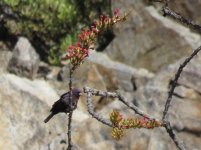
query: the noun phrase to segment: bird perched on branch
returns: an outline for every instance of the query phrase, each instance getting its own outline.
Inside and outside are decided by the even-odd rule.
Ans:
[[[50,111],[51,113],[44,121],[46,124],[55,114],[63,112],[64,113],[68,113],[73,110],[77,108],[77,103],[79,99],[79,98],[81,95],[81,90],[77,89],[78,88],[73,88],[71,94],[72,98],[70,103],[70,91],[61,95],[60,99],[53,104],[51,109]]]

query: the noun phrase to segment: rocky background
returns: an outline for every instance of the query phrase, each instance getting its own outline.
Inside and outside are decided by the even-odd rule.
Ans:
[[[86,85],[98,89],[112,91],[119,89],[128,100],[148,113],[161,119],[168,90],[168,84],[173,77],[180,63],[196,48],[201,44],[201,37],[193,31],[186,27],[162,16],[158,5],[152,5],[147,1],[131,0],[120,4],[113,1],[113,8],[120,8],[122,12],[130,8],[134,9],[126,21],[116,26],[115,31],[116,36],[110,45],[102,52],[93,52],[83,65],[76,71],[73,80],[74,86],[82,88]],[[26,37],[20,37],[15,45],[14,49],[10,49],[2,42],[0,42],[0,132],[0,150],[61,150],[66,149],[67,129],[67,117],[64,113],[56,116],[47,124],[43,123],[44,118],[48,115],[51,105],[58,99],[60,95],[68,90],[68,65],[61,67],[50,66],[41,61],[35,50]],[[75,147],[73,149],[96,150],[163,150],[176,149],[176,147],[164,129],[157,128],[152,130],[141,129],[131,130],[119,141],[115,141],[111,136],[111,129],[98,122],[87,113],[86,102],[86,96],[83,96],[79,102],[78,107],[73,116],[73,123],[72,136]],[[176,94],[173,99],[169,114],[172,125],[179,136],[184,142],[188,149],[197,150],[201,149],[201,54],[198,54],[188,65],[184,70],[179,81],[180,85],[176,89]],[[198,0],[176,0],[171,3],[171,8],[200,24],[201,24],[201,16],[200,12],[201,2]],[[107,118],[113,109],[119,109],[128,116],[136,116],[118,101],[97,97],[93,99],[97,111]]]

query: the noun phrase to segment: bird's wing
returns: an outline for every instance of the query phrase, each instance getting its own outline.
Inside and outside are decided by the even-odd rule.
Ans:
[[[61,95],[60,99],[62,102],[63,103],[66,105],[69,105],[70,93],[71,92],[68,92],[66,93],[62,95]]]
[[[60,96],[60,98],[61,100],[69,97],[70,96],[70,92],[68,92],[63,94]]]
[[[70,98],[70,92],[66,92],[68,93],[64,93],[63,96],[62,94],[59,100],[54,103],[51,110],[49,111],[54,112],[69,112],[70,110],[74,110],[77,106],[77,97],[75,97],[72,93],[72,99],[71,104],[69,100]]]
[[[60,99],[61,99],[62,103],[66,106],[68,106],[65,108],[69,110],[70,109],[75,109],[77,106],[77,102],[78,98],[72,93],[72,100],[70,104],[70,92],[66,92],[68,93],[63,94]]]
[[[61,99],[60,99],[54,103],[51,110],[49,111],[56,113],[61,112],[65,112],[67,106],[65,102],[61,101]]]
[[[60,111],[58,110],[60,109],[65,109],[63,108],[67,106],[65,105],[68,105],[66,101],[67,100],[68,102],[69,96],[69,92],[65,93],[59,97],[61,98],[55,102],[52,106],[52,109],[49,111],[54,112]]]

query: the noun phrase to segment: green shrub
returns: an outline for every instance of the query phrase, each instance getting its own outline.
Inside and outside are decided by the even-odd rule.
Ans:
[[[79,0],[18,0],[3,0],[0,3],[5,5],[12,11],[12,15],[18,17],[8,17],[6,21],[6,25],[9,30],[11,34],[18,36],[20,35],[28,37],[32,44],[36,49],[40,55],[42,59],[50,63],[55,65],[60,63],[59,57],[65,52],[68,46],[73,43],[76,39],[77,34],[82,28],[91,24],[94,18],[96,18],[102,13],[110,13],[110,0],[92,0],[94,1],[86,0],[85,1]]]

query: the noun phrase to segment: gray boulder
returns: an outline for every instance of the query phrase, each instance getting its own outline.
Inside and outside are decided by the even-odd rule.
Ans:
[[[31,78],[37,77],[36,76],[38,69],[40,60],[38,55],[35,50],[27,39],[23,37],[20,37],[13,51],[13,55],[10,61],[7,70],[8,68],[8,71],[17,75],[26,77]]]

